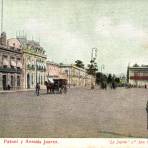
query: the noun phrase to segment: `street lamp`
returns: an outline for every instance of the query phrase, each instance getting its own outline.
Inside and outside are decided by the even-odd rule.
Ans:
[[[37,58],[36,60],[36,86],[37,84]]]

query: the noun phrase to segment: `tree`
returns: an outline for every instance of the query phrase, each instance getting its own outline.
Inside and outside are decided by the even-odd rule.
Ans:
[[[139,67],[139,65],[138,64],[134,64],[133,67]]]
[[[107,78],[107,83],[111,83],[113,78],[112,79],[112,75],[110,73]]]
[[[107,76],[104,74],[100,72],[97,72],[96,75],[96,83],[99,84],[104,83],[102,82],[107,82]]]
[[[120,82],[120,78],[117,78],[116,76],[115,81],[118,85]]]
[[[60,66],[65,65],[63,63],[59,63]]]
[[[84,65],[82,61],[80,60],[76,60],[75,62],[75,66],[80,67],[78,68],[83,68],[84,70]]]
[[[96,76],[96,72],[98,71],[98,67],[96,63],[95,64],[95,60],[91,60],[90,63],[89,65],[88,63],[87,73],[91,75]]]

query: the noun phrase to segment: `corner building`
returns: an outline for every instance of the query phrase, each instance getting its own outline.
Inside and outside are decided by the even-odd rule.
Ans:
[[[39,83],[41,87],[41,89],[45,88],[44,81],[45,83],[46,77],[46,59],[47,59],[45,51],[40,45],[40,43],[33,40],[27,40],[27,38],[25,37],[16,37],[18,38],[13,38],[8,40],[9,47],[10,46],[18,46],[22,49],[23,53],[23,65],[22,63],[23,68],[22,72],[23,82],[23,88],[32,89],[36,88],[35,87],[36,83]]]

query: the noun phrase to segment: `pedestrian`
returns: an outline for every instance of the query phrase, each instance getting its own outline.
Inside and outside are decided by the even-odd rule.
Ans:
[[[10,90],[11,86],[10,85],[10,81],[8,81],[8,84],[7,89]]]
[[[145,83],[145,88],[146,90],[147,86]]]
[[[40,86],[38,82],[36,85],[36,95],[39,96],[40,90]]]
[[[68,93],[67,92],[67,85],[66,84],[62,85],[64,86],[63,90],[64,88],[64,94]]]

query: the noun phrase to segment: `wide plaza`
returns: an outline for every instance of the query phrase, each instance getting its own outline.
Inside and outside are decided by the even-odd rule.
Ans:
[[[94,137],[98,138],[115,137],[148,137],[147,122],[146,104],[148,99],[148,89],[140,88],[133,88],[129,89],[123,88],[118,88],[114,90],[109,89],[105,90],[102,90],[97,87],[93,90],[86,88],[69,88],[67,94],[46,94],[46,90],[42,90],[40,96],[35,95],[34,91],[0,93],[0,137],[30,137],[28,138],[35,137],[62,137],[66,138],[75,137]]]

